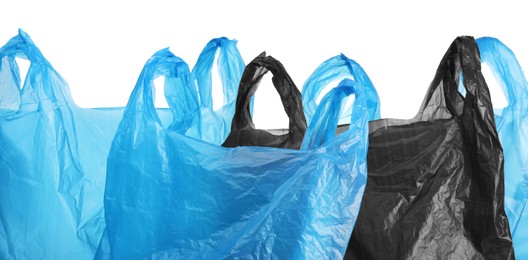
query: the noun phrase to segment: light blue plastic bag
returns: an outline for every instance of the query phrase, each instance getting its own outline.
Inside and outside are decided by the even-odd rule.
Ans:
[[[0,120],[0,259],[65,259],[69,258],[86,259],[92,257],[104,227],[104,220],[102,202],[105,179],[106,157],[122,111],[110,110],[103,112],[96,110],[80,110],[73,102],[66,82],[52,67],[26,33],[20,32],[0,49],[0,57],[2,64],[0,75],[0,106],[2,113]],[[20,79],[15,57],[27,59],[31,62],[24,85],[20,89]],[[96,123],[99,127],[92,125],[100,113],[105,113],[105,118]]]
[[[505,192],[505,208],[508,219],[513,240],[516,259],[528,259],[528,133],[528,85],[524,73],[512,51],[496,38],[484,37],[477,39],[482,62],[487,64],[492,71],[503,91],[508,101],[508,106],[503,109],[494,109],[496,125],[504,152]]]
[[[222,144],[227,137],[231,128],[231,123],[235,110],[235,104],[237,96],[240,79],[245,67],[244,62],[236,46],[237,41],[222,37],[213,39],[204,47],[192,71],[191,78],[191,83],[195,85],[199,94],[201,113],[201,126],[202,140],[215,144]],[[220,77],[222,82],[222,88],[224,96],[223,105],[217,109],[213,109],[212,88],[212,68],[216,52],[218,55],[217,63]]]
[[[181,259],[261,258],[294,259],[304,258],[321,259],[338,259],[343,257],[357,216],[366,180],[367,122],[374,118],[370,104],[378,108],[377,95],[372,101],[362,86],[351,81],[344,82],[321,102],[321,111],[314,113],[313,126],[322,128],[313,132],[324,132],[337,122],[337,112],[344,96],[352,93],[356,94],[350,128],[337,137],[324,141],[319,140],[321,135],[308,133],[304,150],[258,147],[226,148],[185,136],[160,124],[151,102],[144,102],[153,98],[150,88],[140,79],[133,92],[112,146],[108,161],[107,188],[105,192],[105,209],[107,231],[99,250],[98,259],[142,259],[146,258]]]
[[[123,108],[81,109],[74,104],[67,83],[53,68],[25,32],[19,30],[19,35],[13,37],[0,51],[0,259],[92,259],[99,244],[105,225],[103,207],[107,156],[116,130],[123,114]],[[189,115],[199,114],[197,95],[192,87],[187,91],[175,90],[181,82],[166,72],[165,91],[172,113],[167,109],[156,110],[164,122],[175,121],[174,128],[178,130],[188,125],[196,125],[188,129],[189,134],[199,135],[198,126],[192,122],[195,118]],[[186,64],[167,50],[161,50],[150,60],[171,74],[186,75],[188,81],[190,73]],[[26,79],[22,88],[16,57],[27,59],[31,62]],[[142,77],[146,84],[152,84],[152,75]]]

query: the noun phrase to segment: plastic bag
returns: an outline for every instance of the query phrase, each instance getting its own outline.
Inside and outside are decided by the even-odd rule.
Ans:
[[[123,114],[123,108],[80,109],[74,104],[67,84],[46,59],[25,32],[20,32],[0,49],[1,68],[0,73],[0,159],[0,259],[92,259],[99,244],[105,225],[103,210],[103,201],[107,156],[116,130]],[[189,103],[192,99],[187,96],[183,98],[173,90],[179,82],[167,76],[165,89],[169,104],[175,111],[171,114],[167,108],[157,110],[164,122],[174,121],[182,125],[194,123],[181,121],[180,113],[188,113],[185,109],[199,112],[197,102],[194,107]],[[166,50],[162,50],[152,59],[165,62],[166,68],[189,73],[188,67]],[[23,88],[21,86],[16,57],[27,59],[31,62]]]
[[[369,122],[368,180],[359,215],[347,251],[346,259],[512,259],[514,255],[508,223],[504,208],[504,195],[503,154],[496,129],[489,91],[480,71],[480,59],[477,45],[472,37],[459,37],[453,43],[442,60],[417,116],[409,120],[385,119]],[[464,98],[456,89],[461,72],[467,93]]]
[[[505,208],[511,230],[515,251],[516,259],[528,259],[528,211],[527,207],[528,199],[528,85],[522,69],[512,51],[497,39],[488,37],[476,39],[480,50],[482,62],[488,64],[508,100],[508,106],[503,109],[494,109],[497,128],[499,136],[504,152],[505,196]]]
[[[7,259],[87,259],[93,257],[104,227],[103,199],[106,165],[106,157],[123,110],[82,110],[74,105],[66,82],[51,66],[25,32],[19,30],[19,35],[14,37],[0,49],[0,57],[2,64],[0,75],[0,93],[13,98],[0,100],[3,111],[0,122],[0,258]],[[31,62],[24,85],[20,89],[20,77],[15,57],[27,59]],[[97,120],[103,112],[105,117]]]
[[[247,146],[258,146],[277,147],[297,149],[300,147],[307,126],[302,105],[302,101],[301,94],[286,71],[283,65],[277,60],[263,53],[246,66],[240,83],[237,100],[235,114],[233,118],[231,131],[222,146],[226,147]],[[255,129],[250,113],[250,99],[256,91],[261,79],[270,70],[274,75],[272,79],[274,85],[281,98],[284,108],[289,119],[289,128],[287,132],[282,130],[270,131]]]
[[[241,56],[236,46],[236,41],[223,37],[213,39],[205,46],[196,63],[192,70],[191,77],[191,84],[195,85],[199,93],[201,112],[201,139],[214,144],[221,144],[227,137],[230,131],[231,124],[235,108],[235,104],[238,87],[245,65]],[[211,73],[214,59],[218,51],[218,57],[217,62],[219,72],[223,87],[224,101],[223,105],[219,109],[213,110],[212,89],[212,77]]]
[[[131,97],[122,122],[114,140],[108,161],[107,188],[105,194],[106,233],[99,249],[98,258],[127,259],[162,258],[168,259],[275,258],[281,259],[304,258],[342,258],[355,221],[366,179],[367,123],[374,116],[368,114],[369,104],[373,104],[364,93],[362,86],[345,82],[322,101],[320,113],[314,119],[314,124],[327,129],[324,124],[336,124],[337,116],[330,120],[324,115],[337,115],[330,110],[341,107],[325,105],[329,102],[339,102],[344,93],[356,95],[350,129],[314,149],[321,141],[308,136],[306,150],[299,150],[263,147],[248,147],[226,148],[184,136],[159,124],[150,102],[142,102],[152,98],[150,88],[139,80]]]

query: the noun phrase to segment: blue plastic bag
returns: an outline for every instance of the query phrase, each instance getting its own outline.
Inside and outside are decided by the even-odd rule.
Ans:
[[[221,144],[227,137],[230,131],[232,118],[235,111],[235,104],[240,80],[245,67],[244,62],[236,46],[237,41],[222,37],[213,39],[205,46],[196,63],[192,70],[191,79],[191,83],[195,85],[199,94],[201,113],[201,128],[202,140],[215,144]],[[212,78],[211,74],[214,58],[218,51],[217,65],[222,83],[224,98],[224,104],[218,109],[213,109],[212,90]]]
[[[127,259],[161,258],[176,259],[268,258],[288,259],[303,258],[323,259],[343,257],[359,208],[366,179],[367,121],[375,117],[369,113],[371,104],[379,105],[364,93],[363,86],[346,81],[324,98],[313,124],[319,126],[336,123],[335,115],[330,121],[325,115],[339,114],[331,111],[341,107],[327,104],[340,101],[344,93],[356,95],[350,129],[314,149],[321,141],[308,135],[305,150],[297,150],[263,147],[248,147],[226,148],[188,137],[160,125],[151,102],[143,102],[152,98],[151,87],[143,84],[140,78],[133,92],[112,146],[108,161],[107,184],[105,195],[106,234],[99,248],[98,258]]]
[[[104,219],[102,201],[105,181],[106,157],[122,111],[110,110],[103,112],[96,110],[80,110],[73,102],[67,84],[42,55],[26,33],[20,32],[0,49],[0,57],[2,64],[0,75],[0,93],[8,98],[0,100],[2,111],[0,121],[0,258],[29,259],[65,259],[69,258],[86,259],[92,257],[104,227]],[[24,85],[20,89],[20,77],[15,57],[27,59],[31,62]],[[93,125],[100,113],[105,113],[105,118],[96,123],[99,128]]]
[[[482,62],[488,64],[508,100],[508,106],[503,109],[494,109],[496,125],[504,152],[505,198],[504,205],[512,235],[516,259],[528,259],[528,211],[527,207],[528,201],[528,84],[521,68],[514,54],[510,49],[497,39],[488,37],[484,37],[477,40]]]
[[[0,259],[92,259],[99,244],[105,225],[103,209],[103,200],[107,157],[115,132],[122,117],[124,108],[81,109],[74,104],[67,84],[46,59],[25,32],[20,32],[0,49]],[[194,107],[192,102],[193,88],[189,88],[191,94],[181,97],[182,90],[173,90],[182,82],[172,77],[166,77],[165,93],[173,113],[166,109],[158,109],[157,113],[166,122],[174,121],[177,128],[195,123],[183,120],[189,118],[188,114],[199,114],[196,92]],[[189,76],[190,72],[186,64],[166,50],[161,50],[151,60],[164,63],[165,69]],[[21,86],[16,57],[27,59],[31,62],[24,85]],[[189,134],[197,135],[197,127],[189,127]],[[152,77],[143,76],[142,80],[152,82]]]

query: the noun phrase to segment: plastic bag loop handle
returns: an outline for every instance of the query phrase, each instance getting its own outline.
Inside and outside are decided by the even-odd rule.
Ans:
[[[0,60],[6,56],[17,57],[21,57],[27,59],[33,63],[38,63],[46,65],[49,65],[48,61],[45,59],[40,51],[33,42],[27,33],[20,29],[18,30],[19,34],[10,39],[4,46],[0,48]]]
[[[245,65],[236,45],[237,40],[230,40],[225,37],[221,37],[210,40],[202,51],[191,73],[191,82],[195,83],[198,90],[201,107],[213,109],[212,90],[212,69],[215,56],[219,48],[218,61],[218,68],[223,87],[224,101],[224,106],[235,102],[239,81],[242,75]]]
[[[25,104],[38,103],[44,100],[49,100],[58,104],[65,103],[72,107],[75,106],[66,82],[62,78],[53,68],[49,62],[44,57],[39,49],[34,43],[27,33],[19,28],[19,33],[8,41],[4,46],[0,48],[0,61],[4,61],[4,57],[9,57],[8,61],[11,73],[15,78],[13,79],[19,90],[21,105]],[[31,63],[27,75],[29,79],[24,88],[20,89],[20,76],[15,59],[17,57],[28,59]],[[37,73],[40,74],[38,80],[34,80]]]
[[[485,108],[483,111],[487,120],[493,120],[493,111],[492,111],[490,94],[483,76],[481,72],[481,66],[479,50],[474,38],[469,36],[462,36],[455,39],[442,59],[439,66],[436,74],[426,94],[424,101],[421,106],[417,117],[430,116],[430,113],[426,111],[430,104],[432,96],[438,88],[442,88],[445,99],[445,105],[450,114],[457,116],[461,116],[462,106],[467,107],[473,106]],[[462,73],[465,88],[467,93],[464,98],[458,91],[458,83]],[[433,105],[434,109],[438,110],[437,105]]]
[[[359,87],[355,81],[348,79],[344,79],[333,89],[324,96],[320,103],[306,132],[301,146],[301,150],[305,150],[314,149],[322,145],[329,140],[335,137],[340,113],[342,109],[345,98],[354,93],[356,97],[354,101],[352,113],[353,113],[352,118],[360,117],[365,117],[366,109],[367,107],[363,88]]]
[[[146,63],[141,73],[125,110],[125,116],[131,118],[145,117],[145,119],[154,121],[161,125],[160,119],[155,109],[153,95],[154,85],[153,80],[160,76],[165,76],[165,93],[169,106],[174,117],[173,123],[169,128],[182,131],[184,132],[190,126],[192,122],[199,113],[199,109],[198,98],[195,90],[190,83],[190,72],[186,62],[165,48],[155,53]],[[179,79],[178,84],[174,83],[171,79]]]
[[[369,104],[370,114],[374,115],[376,119],[380,117],[379,98],[377,93],[370,79],[360,65],[355,61],[347,57],[343,54],[340,54],[325,61],[320,65],[316,69],[305,82],[302,90],[303,104],[306,118],[308,123],[311,122],[317,107],[316,101],[322,90],[332,81],[342,77],[352,76],[354,81],[363,86],[364,91],[364,95],[368,97],[367,101]],[[345,111],[341,111],[341,119],[348,118],[351,114],[350,107]]]
[[[236,104],[236,109],[232,124],[232,130],[254,129],[254,125],[250,113],[250,100],[256,91],[259,83],[262,78],[268,71],[272,72],[273,76],[272,80],[275,87],[280,96],[289,120],[289,126],[290,134],[304,134],[306,130],[306,122],[303,111],[301,94],[286,71],[283,65],[277,60],[263,52],[246,66],[240,82]]]
[[[481,62],[488,64],[490,68],[496,77],[509,103],[510,104],[515,105],[517,100],[516,98],[524,98],[528,96],[528,85],[523,70],[511,49],[509,48],[498,39],[490,37],[483,37],[476,40],[480,51],[481,58]]]
[[[528,112],[528,87],[528,83],[524,75],[524,73],[514,53],[504,44],[498,39],[490,37],[483,37],[476,40],[477,43],[480,50],[481,59],[482,63],[486,63],[492,71],[508,101],[508,106],[503,109],[503,114],[507,114],[507,111],[517,109]],[[499,116],[496,116],[496,125],[501,125],[503,117]],[[520,118],[519,120],[514,120],[514,122],[520,122]],[[515,115],[519,115],[517,112]]]

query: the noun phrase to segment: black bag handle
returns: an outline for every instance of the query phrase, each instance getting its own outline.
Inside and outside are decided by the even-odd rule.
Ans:
[[[465,132],[471,145],[477,146],[478,140],[483,137],[477,133],[485,132],[493,138],[482,142],[489,142],[492,140],[495,144],[502,151],[497,132],[490,92],[481,70],[480,52],[477,44],[474,38],[470,36],[462,36],[456,38],[442,59],[439,66],[436,74],[428,90],[418,114],[410,121],[427,121],[437,119],[445,119],[453,116],[461,118],[464,123]],[[466,90],[465,98],[458,90],[460,77],[463,76],[463,85]]]
[[[462,36],[455,39],[442,59],[439,66],[436,74],[428,90],[425,98],[415,119],[426,120],[430,120],[440,118],[445,118],[447,112],[453,116],[461,116],[464,111],[464,107],[480,107],[484,108],[482,116],[488,120],[494,121],[493,112],[490,93],[481,71],[480,52],[477,44],[474,38],[470,36]],[[463,78],[464,87],[467,93],[464,97],[458,90],[458,86],[461,74]],[[443,93],[443,104],[439,107],[436,97],[438,91]]]
[[[289,131],[288,135],[289,143],[294,145],[286,145],[286,147],[299,147],[307,127],[306,121],[303,110],[301,94],[281,63],[271,56],[266,56],[266,52],[263,52],[247,65],[245,69],[240,82],[236,104],[236,108],[232,123],[231,132],[246,130],[253,130],[255,127],[250,114],[250,99],[255,93],[263,76],[270,70],[273,75],[272,81],[280,97],[289,120]],[[223,146],[231,147],[246,144],[232,144],[228,139]],[[258,145],[256,142],[251,145]]]
[[[464,114],[471,113],[478,114],[479,119],[491,131],[493,136],[498,136],[496,129],[490,94],[488,87],[481,72],[480,52],[477,44],[474,38],[470,36],[460,36],[455,39],[443,57],[440,63],[434,78],[427,91],[423,102],[416,116],[411,119],[382,119],[369,122],[369,133],[374,133],[377,129],[394,125],[408,124],[421,121],[429,121],[437,119],[448,119],[454,116],[461,118]],[[458,90],[461,75],[463,78],[463,84],[466,91],[465,98]]]

